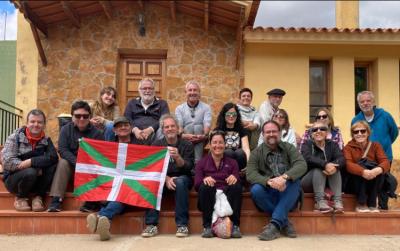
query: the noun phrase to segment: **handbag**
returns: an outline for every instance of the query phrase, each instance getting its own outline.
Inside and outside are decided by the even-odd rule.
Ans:
[[[229,217],[227,216],[225,217],[218,217],[218,219],[212,225],[212,230],[215,235],[220,238],[226,239],[231,237],[232,230],[233,226],[233,224]]]
[[[373,143],[369,142],[368,145],[361,158],[357,163],[365,169],[371,170],[377,166],[379,164],[374,161],[368,160],[366,157],[372,144]]]

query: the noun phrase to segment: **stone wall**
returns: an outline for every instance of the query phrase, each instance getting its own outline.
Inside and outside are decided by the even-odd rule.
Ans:
[[[118,79],[118,49],[167,49],[167,68],[166,93],[163,98],[169,102],[172,111],[185,100],[184,91],[184,83],[189,80],[196,79],[202,84],[202,100],[212,106],[214,119],[224,103],[236,100],[243,73],[235,70],[236,58],[236,30],[221,25],[211,24],[207,33],[203,28],[203,19],[177,13],[177,23],[172,23],[169,10],[152,4],[148,4],[145,11],[146,25],[146,36],[141,38],[138,34],[138,26],[135,18],[137,11],[132,6],[115,12],[114,19],[108,20],[103,13],[81,19],[81,28],[78,29],[68,22],[50,27],[48,38],[42,41],[48,61],[48,67],[39,66],[38,95],[38,105],[48,116],[47,132],[57,142],[58,128],[57,115],[70,112],[71,103],[76,99],[95,100],[101,87],[110,85],[115,86]]]

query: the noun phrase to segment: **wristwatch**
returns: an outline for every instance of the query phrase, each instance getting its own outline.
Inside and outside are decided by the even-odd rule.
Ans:
[[[290,179],[289,178],[289,177],[286,173],[281,176],[286,180]]]

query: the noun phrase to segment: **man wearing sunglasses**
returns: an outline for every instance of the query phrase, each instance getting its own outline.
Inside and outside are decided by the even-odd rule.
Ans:
[[[388,112],[381,108],[377,108],[375,105],[375,101],[373,93],[370,91],[363,91],[357,94],[357,100],[359,107],[361,111],[352,119],[351,125],[360,120],[364,120],[367,121],[371,129],[370,141],[374,141],[379,142],[382,146],[390,162],[393,160],[392,145],[396,139],[398,135],[398,128],[396,123],[392,116]],[[388,209],[388,195],[384,192],[379,193],[379,207],[382,209]]]
[[[50,194],[53,198],[48,210],[50,212],[61,212],[61,206],[69,181],[74,174],[79,144],[79,139],[83,137],[93,139],[104,140],[103,133],[90,124],[91,108],[87,102],[81,100],[73,103],[71,109],[72,121],[61,128],[58,143],[58,150],[61,158],[58,163],[51,187]],[[85,202],[80,209],[82,212],[89,212],[97,209],[97,202]]]
[[[193,80],[186,83],[185,89],[186,97],[186,102],[180,105],[176,108],[175,113],[177,119],[179,123],[180,131],[182,134],[182,138],[186,140],[191,142],[194,146],[195,156],[195,162],[201,159],[203,154],[204,143],[210,130],[212,118],[211,109],[209,105],[201,101],[200,100],[200,84]]]
[[[264,101],[261,105],[259,111],[260,119],[260,123],[261,125],[267,121],[271,120],[276,111],[278,111],[280,105],[283,99],[283,97],[286,93],[285,91],[281,89],[276,88],[271,90],[266,93],[268,96],[268,100]]]

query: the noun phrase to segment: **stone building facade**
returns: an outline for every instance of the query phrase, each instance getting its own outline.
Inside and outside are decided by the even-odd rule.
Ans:
[[[242,84],[243,70],[236,70],[236,30],[222,25],[211,24],[207,33],[203,27],[203,19],[177,13],[176,23],[172,22],[168,9],[154,5],[145,9],[146,27],[146,35],[142,38],[138,33],[138,25],[134,18],[138,10],[133,8],[128,8],[117,10],[113,19],[109,20],[102,14],[81,19],[81,26],[79,30],[69,23],[58,24],[49,28],[49,37],[42,42],[48,61],[48,66],[39,66],[38,89],[38,107],[48,115],[47,133],[57,142],[58,132],[58,122],[56,118],[60,113],[69,113],[72,102],[77,99],[83,99],[90,102],[97,99],[101,88],[107,86],[116,86],[118,79],[118,66],[119,50],[124,49],[160,49],[167,50],[166,67],[166,91],[162,97],[168,101],[172,112],[178,104],[185,101],[184,87],[187,80],[195,79],[201,83],[202,100],[212,106],[214,121],[223,104],[230,101],[236,101],[239,89]],[[125,107],[121,107],[122,113]]]

